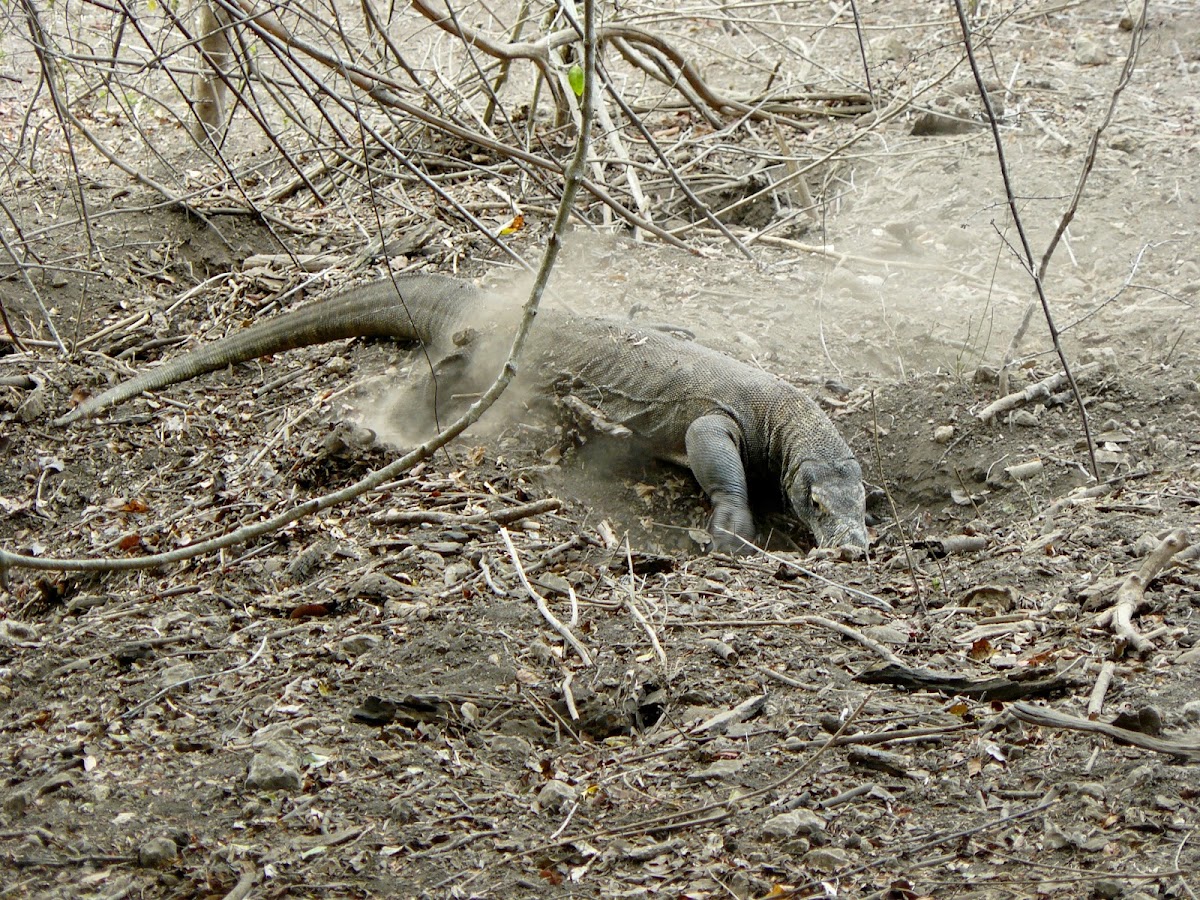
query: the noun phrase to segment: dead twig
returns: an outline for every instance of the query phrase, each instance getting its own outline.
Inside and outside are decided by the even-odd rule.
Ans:
[[[1166,754],[1193,762],[1200,762],[1200,741],[1194,740],[1158,738],[1141,732],[1083,718],[1022,702],[1012,704],[1010,709],[1019,720],[1043,727],[1074,730],[1105,735],[1119,741],[1155,752]]]
[[[1069,383],[1074,384],[1074,380],[1068,372],[1064,371],[1032,384],[1021,390],[999,398],[977,413],[976,417],[983,422],[989,422],[999,414],[1013,410],[1033,401],[1045,399]],[[1094,361],[1078,368],[1076,375],[1081,376],[1098,368],[1100,364]]]
[[[225,896],[222,900],[247,900],[259,878],[259,872],[255,866],[247,863],[243,868],[243,872],[237,883]]]
[[[628,594],[625,600],[626,605],[632,615],[646,633],[665,673],[668,669],[668,663],[665,651],[662,646],[655,631],[638,607],[634,588],[635,580],[632,558],[628,541],[625,543],[628,568]]]
[[[493,528],[509,525],[524,519],[555,511],[562,507],[562,501],[555,498],[549,498],[524,504],[495,512],[483,512],[465,515],[426,510],[395,510],[370,518],[371,524],[380,525],[402,524],[406,525],[425,524],[459,527],[469,525],[481,525]]]
[[[1103,663],[1089,698],[1087,709],[1087,719],[1096,720],[1103,709],[1104,700],[1116,670],[1116,665],[1114,661],[1108,660]]]
[[[506,528],[501,527],[499,532],[505,544],[519,579],[529,595],[534,601],[539,612],[547,622],[579,656],[585,666],[592,667],[592,658],[588,651],[565,624],[560,621],[550,610],[544,597],[533,588],[523,568],[515,546]]]
[[[909,667],[897,664],[889,664],[867,670],[854,677],[856,682],[870,684],[891,684],[910,691],[936,691],[953,696],[963,696],[983,701],[1010,701],[1020,698],[1058,695],[1066,692],[1074,683],[1061,675],[1033,679],[1034,672],[1023,673],[1021,678],[998,677],[981,679],[973,679],[951,673]]]
[[[1150,640],[1139,632],[1132,622],[1133,617],[1146,605],[1145,588],[1169,563],[1174,555],[1190,546],[1189,534],[1181,528],[1169,533],[1160,543],[1142,562],[1137,571],[1129,574],[1118,587],[1114,605],[1096,618],[1096,624],[1102,627],[1110,626],[1116,636],[1121,650],[1131,646],[1138,654],[1146,654],[1154,649]]]

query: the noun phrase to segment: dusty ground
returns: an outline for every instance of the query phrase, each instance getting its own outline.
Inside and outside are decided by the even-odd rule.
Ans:
[[[244,547],[157,570],[96,575],[9,571],[0,624],[0,897],[1069,897],[1194,898],[1200,890],[1200,572],[1186,550],[1149,582],[1136,625],[1153,646],[1139,654],[1096,619],[1171,530],[1194,528],[1200,497],[1200,358],[1195,345],[1200,207],[1200,15],[1183,3],[1153,10],[1140,64],[1103,139],[1084,201],[1046,281],[1051,303],[1081,377],[1105,485],[1094,488],[1074,402],[1061,392],[986,424],[975,415],[1001,393],[993,375],[1031,293],[1004,242],[1013,242],[989,132],[913,136],[914,109],[861,140],[826,171],[824,215],[755,244],[760,267],[698,234],[702,257],[592,232],[578,232],[558,273],[558,303],[691,328],[699,339],[814,389],[879,487],[869,560],[806,556],[803,534],[774,533],[778,555],[737,561],[697,555],[704,501],[685,473],[571,451],[558,463],[551,430],[498,421],[381,490]],[[125,369],[112,358],[137,347],[135,366],[179,351],[167,338],[212,337],[254,316],[279,285],[239,264],[277,246],[245,217],[215,216],[221,235],[168,209],[108,214],[154,197],[84,152],[103,260],[88,259],[79,229],[53,224],[75,208],[61,168],[12,169],[0,200],[64,262],[37,284],[64,339],[95,335],[68,361],[46,345],[0,355],[0,377],[34,375],[43,387],[0,386],[0,543],[38,556],[131,557],[180,546],[349,483],[395,453],[359,443],[340,423],[370,420],[379,383],[400,377],[409,358],[381,343],[334,344],[193,382],[68,432],[49,425],[77,385],[92,389]],[[1069,197],[1129,44],[1117,4],[1085,3],[1048,12],[1021,6],[988,48],[989,75],[1004,87],[1005,147],[1033,245],[1040,253]],[[1026,701],[1081,718],[1107,661],[1114,665],[1099,722],[1124,713],[1177,746],[1174,755],[1019,718],[1011,700],[855,680],[892,653],[907,666],[977,679],[1052,680]],[[922,4],[864,6],[876,90],[901,97],[937,74],[956,31]],[[790,39],[830,70],[860,78],[852,29],[816,29],[829,10],[787,7]],[[550,497],[563,504],[509,525],[524,570],[588,651],[590,666],[546,624],[519,579],[494,521],[508,510]],[[412,262],[503,282],[502,261],[460,235]],[[0,86],[0,129],[11,147],[37,79],[25,56],[10,53]],[[732,24],[701,14],[678,22],[697,48],[746,46],[764,20],[752,6]],[[0,294],[17,333],[47,339],[42,314],[13,276]],[[1057,371],[1038,316],[1010,391]],[[754,53],[732,52],[709,65],[714,82],[733,85],[762,73]],[[918,104],[951,108],[971,87],[960,66]],[[823,123],[812,138],[834,147],[864,125]],[[513,245],[534,254],[547,224],[532,220]],[[1005,470],[1040,461],[1020,480]]]

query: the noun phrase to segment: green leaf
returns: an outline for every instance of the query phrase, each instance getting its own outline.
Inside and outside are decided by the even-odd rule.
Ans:
[[[585,81],[584,72],[581,66],[575,64],[570,67],[568,74],[568,80],[571,88],[577,97],[582,97],[584,89],[584,85]]]

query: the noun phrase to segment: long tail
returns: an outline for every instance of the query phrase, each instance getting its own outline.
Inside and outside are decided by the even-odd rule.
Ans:
[[[341,294],[262,322],[145,372],[84,402],[53,424],[64,425],[93,416],[142,393],[184,381],[230,365],[292,349],[355,337],[386,337],[430,343],[448,337],[447,328],[462,315],[465,305],[476,299],[477,291],[471,283],[435,275],[408,275],[352,288]]]

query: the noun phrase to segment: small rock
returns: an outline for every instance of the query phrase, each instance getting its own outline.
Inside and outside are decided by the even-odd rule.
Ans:
[[[955,432],[954,426],[948,425],[944,425],[936,427],[933,434],[934,442],[940,444],[947,444],[953,439]]]
[[[910,764],[906,758],[898,753],[867,747],[854,747],[847,754],[847,760],[852,765],[883,772],[898,777],[908,777]]]
[[[516,735],[498,735],[489,742],[489,747],[492,753],[499,759],[510,762],[522,763],[531,755],[533,747],[528,740]]]
[[[575,802],[578,792],[576,788],[560,780],[551,780],[546,783],[537,794],[535,809],[548,812],[559,812],[569,805]]]
[[[985,385],[990,385],[997,384],[999,380],[999,373],[997,369],[987,366],[980,366],[975,370],[972,380],[974,384]]]
[[[28,787],[23,787],[13,791],[6,796],[0,806],[6,815],[14,818],[21,815],[35,801],[35,791]]]
[[[295,753],[287,745],[277,742],[267,742],[252,759],[249,765],[245,788],[252,790],[278,790],[297,792],[301,789],[303,782],[298,760]]]
[[[848,865],[850,861],[848,854],[838,849],[830,847],[823,847],[809,851],[802,859],[804,865],[809,868],[826,873],[835,871]]]
[[[168,689],[177,687],[191,680],[197,673],[195,667],[190,663],[184,662],[169,667],[161,673],[160,680],[162,687]]]
[[[142,867],[153,868],[165,867],[171,863],[177,858],[178,850],[176,843],[170,837],[161,836],[150,839],[138,847],[138,862]]]
[[[416,820],[418,814],[415,806],[406,798],[401,797],[395,799],[389,803],[389,817],[394,823],[401,824],[405,824],[410,823]]]
[[[1170,811],[1178,810],[1182,805],[1182,801],[1177,797],[1170,796],[1165,794],[1156,794],[1154,797],[1154,804],[1159,809]]]
[[[1096,42],[1088,38],[1080,38],[1076,43],[1074,57],[1076,64],[1082,66],[1096,66],[1105,64],[1108,60],[1108,52]]]
[[[443,583],[448,587],[452,586],[466,580],[474,573],[474,568],[470,563],[457,562],[448,566],[443,573]]]
[[[1137,136],[1131,133],[1122,133],[1111,136],[1108,143],[1111,148],[1120,152],[1131,154],[1141,146],[1141,142]]]
[[[363,575],[351,588],[351,596],[383,599],[385,600],[401,597],[408,597],[411,593],[402,583],[384,573],[374,572]]]
[[[1139,558],[1144,557],[1157,548],[1161,542],[1152,532],[1145,532],[1134,543],[1132,549],[1132,554]]]
[[[1037,427],[1039,423],[1038,417],[1028,410],[1017,410],[1010,415],[1009,420],[1010,425],[1022,427]]]
[[[1092,897],[1102,900],[1115,900],[1123,895],[1125,891],[1124,887],[1121,883],[1114,880],[1105,879],[1095,881],[1092,887]]]
[[[1200,700],[1195,700],[1185,703],[1182,709],[1182,714],[1184,721],[1193,724],[1200,723]]]
[[[325,365],[325,369],[333,375],[347,375],[353,369],[353,365],[349,359],[341,356],[335,356],[326,361]]]
[[[384,605],[384,616],[388,618],[411,619],[422,621],[429,619],[433,614],[433,609],[428,603],[387,600]]]
[[[716,760],[706,767],[688,773],[685,781],[692,782],[706,781],[711,779],[722,780],[729,779],[743,767],[745,761],[739,760]]]
[[[807,835],[825,831],[826,824],[820,816],[810,810],[798,809],[774,816],[765,822],[762,829],[763,836],[769,839],[778,840],[787,840],[802,834]]]
[[[900,645],[904,645],[908,643],[909,637],[908,633],[887,625],[880,625],[864,629],[864,634],[868,637],[882,644]]]
[[[30,625],[12,620],[0,620],[0,646],[13,646],[22,642],[36,641],[39,633]]]
[[[368,634],[357,634],[348,636],[341,641],[340,647],[345,656],[354,657],[364,655],[379,645],[382,639],[377,636]]]
[[[1200,665],[1200,645],[1188,650],[1175,657],[1174,664],[1186,667],[1196,665]]]

